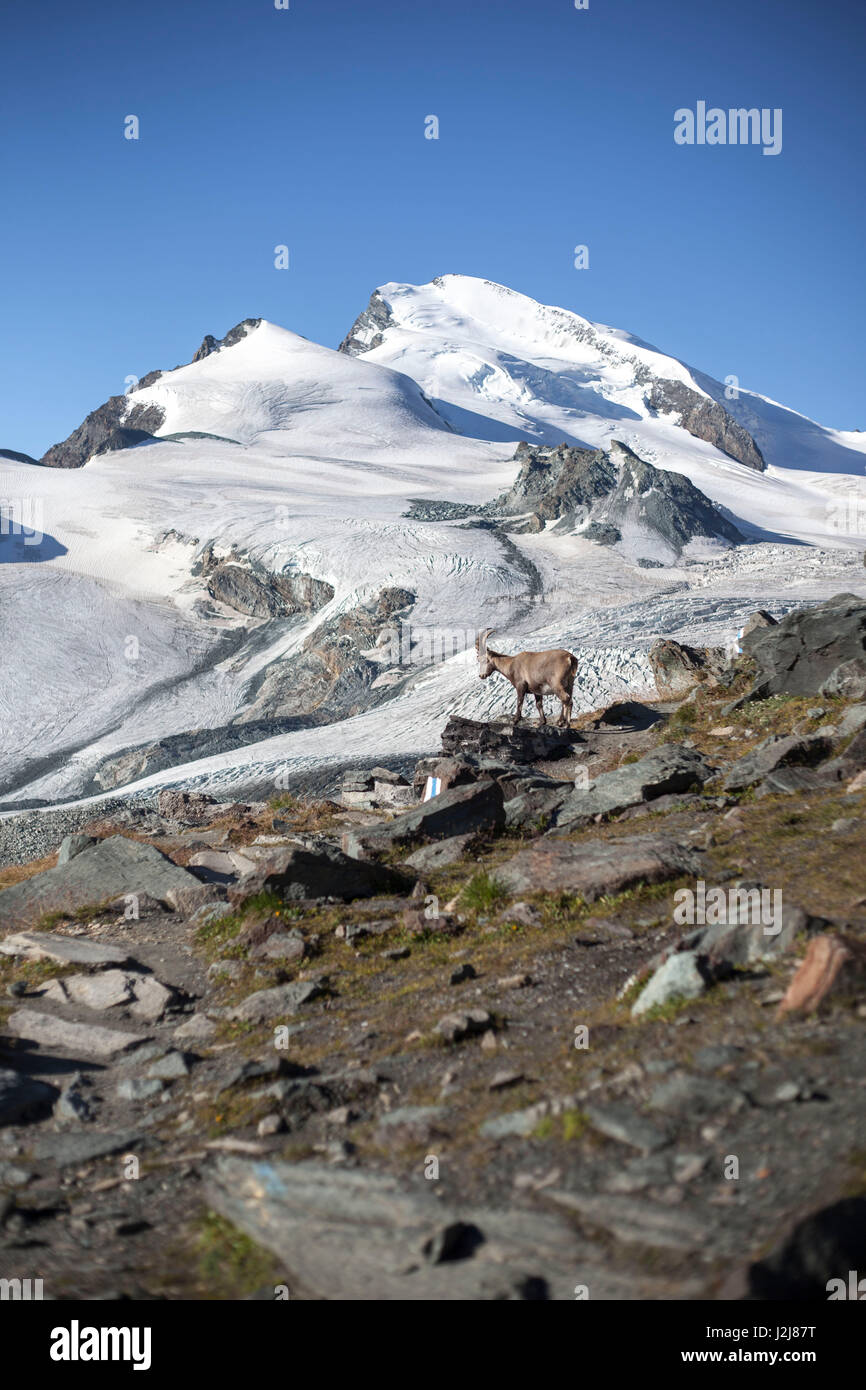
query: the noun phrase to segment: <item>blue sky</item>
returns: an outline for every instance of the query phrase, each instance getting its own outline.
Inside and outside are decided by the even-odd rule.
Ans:
[[[294,0],[282,11],[269,0],[153,0],[145,7],[98,0],[7,5],[0,21],[5,73],[0,98],[1,242],[4,316],[0,348],[0,445],[39,455],[134,374],[187,362],[207,331],[220,336],[242,317],[262,316],[335,347],[376,285],[390,280],[423,282],[448,271],[482,276],[637,334],[720,378],[728,376],[838,428],[865,427],[863,367],[866,99],[862,77],[866,24],[862,0],[592,0],[582,12],[569,0]],[[755,147],[679,147],[673,142],[674,111],[701,101],[722,107],[783,108],[783,150],[776,158]],[[440,120],[440,140],[424,139],[424,118],[434,113]],[[290,246],[291,269],[274,269],[275,245]],[[574,245],[589,246],[590,269],[573,269]],[[140,118],[140,140],[123,139],[124,117]]]

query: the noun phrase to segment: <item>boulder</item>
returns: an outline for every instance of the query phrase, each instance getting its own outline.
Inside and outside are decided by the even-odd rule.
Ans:
[[[789,613],[776,626],[756,628],[743,638],[743,650],[757,664],[758,674],[747,699],[764,699],[774,695],[817,696],[842,696],[853,699],[866,698],[866,601],[854,594],[842,594],[814,606]]]
[[[597,815],[614,815],[631,807],[664,795],[686,791],[709,780],[714,770],[704,755],[681,744],[661,744],[636,762],[624,765],[610,772],[601,774],[587,790],[580,789],[571,791],[556,814],[556,826],[564,829],[587,822]]]
[[[435,1183],[412,1182],[389,1173],[377,1173],[361,1168],[339,1168],[323,1162],[220,1157],[206,1176],[206,1202],[252,1239],[272,1251],[293,1280],[312,1297],[332,1301],[497,1301],[503,1299],[566,1299],[573,1297],[574,1269],[580,1266],[580,1241],[567,1221],[536,1211],[474,1209],[463,1204],[458,1211],[434,1194]]]
[[[118,1031],[95,1025],[74,1023],[28,1008],[23,1008],[13,1012],[6,1021],[5,1027],[17,1036],[49,1049],[58,1048],[86,1057],[113,1057],[147,1040],[143,1035]]]
[[[659,697],[665,700],[677,700],[686,695],[710,674],[710,660],[707,649],[702,650],[668,639],[657,639],[651,647],[648,654]]]
[[[42,932],[23,933],[6,935],[0,942],[0,952],[18,958],[32,960],[46,959],[63,965],[80,965],[93,969],[128,964],[130,957],[124,949],[106,943]]]
[[[831,742],[820,732],[802,737],[791,735],[771,735],[734,763],[724,779],[725,790],[742,790],[760,781],[778,769],[792,766],[810,768],[828,756],[831,749]]]
[[[740,885],[728,890],[728,903],[725,914],[726,921],[699,927],[682,939],[681,945],[687,952],[699,952],[714,975],[723,967],[748,967],[759,963],[778,959],[793,949],[799,937],[816,935],[829,925],[825,919],[812,916],[795,904],[783,902],[777,914],[773,895],[767,889],[762,891],[759,885]]]
[[[348,829],[343,835],[342,846],[347,855],[360,859],[385,851],[394,845],[415,839],[444,839],[459,835],[500,829],[504,823],[503,794],[496,781],[486,779],[469,785],[453,787],[380,826]]]
[[[712,979],[701,957],[694,951],[681,951],[670,955],[651,976],[631,1010],[633,1017],[639,1017],[654,1008],[676,1000],[689,1000],[699,998],[706,990]]]
[[[649,835],[577,844],[548,834],[535,841],[495,871],[497,880],[513,894],[543,890],[548,892],[567,891],[579,895],[588,903],[604,895],[621,892],[637,883],[657,883],[685,874],[696,875],[699,871],[698,857],[694,851],[682,847],[665,835]]]
[[[406,891],[408,885],[405,877],[393,869],[372,863],[363,862],[333,845],[325,842],[310,847],[294,846],[276,850],[261,862],[255,874],[245,879],[239,887],[230,890],[230,898],[236,901],[263,892],[274,893],[286,899],[295,900],[331,897],[346,901],[382,893]]]
[[[37,922],[44,914],[56,911],[73,912],[81,908],[102,903],[131,894],[146,894],[173,908],[179,891],[192,887],[198,892],[202,887],[193,876],[170,860],[152,845],[115,835],[89,845],[66,862],[0,892],[0,920],[7,926],[25,926]]]

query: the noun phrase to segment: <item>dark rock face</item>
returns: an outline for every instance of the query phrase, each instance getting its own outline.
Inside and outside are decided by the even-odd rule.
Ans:
[[[559,729],[551,726],[519,725],[515,728],[510,722],[490,723],[451,716],[442,734],[442,748],[444,756],[458,760],[475,759],[497,759],[510,764],[527,764],[544,759],[553,759],[570,756],[575,745],[584,741],[579,733],[570,729]]]
[[[197,558],[193,573],[207,578],[210,596],[243,614],[256,617],[283,617],[315,612],[334,598],[333,585],[305,573],[276,573],[233,550],[227,558],[219,559],[214,555],[214,544],[210,541]]]
[[[763,699],[773,695],[836,695],[854,699],[866,696],[866,601],[852,594],[842,594],[816,606],[791,612],[775,626],[754,628],[742,641],[743,650],[758,665],[758,676],[747,699]]]
[[[810,1216],[796,1226],[789,1237],[765,1259],[751,1266],[748,1279],[750,1298],[764,1300],[799,1300],[828,1301],[830,1281],[848,1281],[848,1270],[862,1271],[866,1265],[866,1198],[852,1197],[837,1202]],[[849,1289],[844,1296],[852,1297]],[[863,1297],[856,1291],[853,1297]]]
[[[230,347],[240,341],[251,331],[259,326],[262,321],[260,318],[250,318],[244,320],[229,331],[223,339],[217,340],[212,334],[205,335],[201,345],[192,358],[192,362],[198,362],[222,348]]]
[[[710,443],[731,457],[758,471],[764,471],[767,465],[752,435],[730,415],[720,404],[705,397],[678,381],[664,379],[654,383],[647,396],[647,404],[658,413],[678,413],[680,425],[695,437]]]
[[[573,448],[564,444],[549,449],[521,443],[513,456],[522,468],[510,491],[483,509],[490,515],[520,515],[519,529],[538,530],[545,521],[558,520],[563,527],[581,529],[581,534],[604,545],[619,543],[626,529],[647,532],[657,537],[677,555],[694,538],[721,539],[735,545],[744,539],[737,530],[688,479],[677,473],[657,469],[615,440],[608,451]]]
[[[81,467],[94,455],[131,446],[153,436],[164,425],[165,413],[159,406],[134,402],[135,392],[149,387],[164,374],[156,370],[145,375],[127,395],[114,396],[86,417],[85,421],[63,441],[53,446],[43,455],[41,463],[47,467],[74,468]],[[199,361],[213,352],[234,345],[261,323],[261,319],[247,319],[230,330],[222,340],[216,340],[208,334],[192,360]]]
[[[0,1073],[0,1125],[18,1124],[26,1120],[40,1118],[49,1113],[58,1094],[57,1088],[7,1068],[1,1068]]]
[[[414,603],[415,595],[405,589],[387,588],[365,603],[324,623],[307,638],[300,652],[267,668],[253,694],[253,703],[237,722],[244,724],[264,718],[289,718],[316,714],[322,722],[346,717],[367,709],[390,695],[389,689],[371,690],[373,683],[382,674],[383,666],[363,655],[390,631],[397,632],[399,619]]]
[[[39,466],[39,461],[28,454],[8,449],[0,449],[0,458],[10,459],[17,462]]]
[[[389,307],[377,289],[371,296],[368,306],[359,316],[339,346],[338,350],[352,356],[360,355],[379,346],[383,339],[383,333],[392,321]]]
[[[87,416],[84,422],[65,440],[48,449],[41,461],[45,467],[74,468],[83,466],[90,457],[111,449],[129,447],[128,443],[119,442],[125,429],[134,435],[130,442],[139,442],[152,436],[164,423],[164,413],[159,406],[131,404],[131,396],[113,396],[104,404]]]

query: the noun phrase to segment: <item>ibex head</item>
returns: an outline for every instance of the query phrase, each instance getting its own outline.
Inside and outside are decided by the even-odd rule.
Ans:
[[[484,680],[491,675],[496,668],[494,664],[490,659],[487,650],[487,641],[494,628],[488,628],[479,633],[476,639],[476,648],[479,664],[479,677]]]

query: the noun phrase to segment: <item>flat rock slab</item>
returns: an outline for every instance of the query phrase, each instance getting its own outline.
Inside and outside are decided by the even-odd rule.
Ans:
[[[665,795],[686,792],[708,780],[713,771],[707,759],[696,750],[678,744],[665,744],[653,750],[637,761],[600,775],[588,790],[574,790],[563,803],[556,816],[557,825],[582,824],[597,815],[611,815]]]
[[[221,1157],[206,1177],[206,1201],[254,1240],[273,1251],[308,1295],[332,1301],[451,1301],[573,1297],[574,1273],[586,1251],[567,1221],[545,1213],[480,1209],[457,1211],[433,1195],[432,1184],[409,1183],[390,1174],[342,1169],[314,1161],[290,1162]]]
[[[638,1198],[576,1193],[550,1189],[544,1195],[559,1205],[576,1213],[590,1224],[608,1230],[621,1242],[664,1249],[691,1250],[702,1248],[706,1240],[706,1227],[699,1217],[687,1210],[666,1208]]]
[[[23,1008],[12,1012],[5,1025],[14,1034],[47,1048],[57,1048],[86,1057],[108,1057],[117,1055],[147,1040],[144,1035],[118,1031],[95,1025],[74,1023],[31,1009]]]
[[[36,1160],[53,1162],[62,1167],[89,1162],[101,1157],[128,1150],[136,1151],[141,1141],[141,1136],[137,1131],[129,1131],[76,1134],[72,1133],[49,1134],[37,1140],[33,1146],[33,1155]]]
[[[645,1155],[651,1154],[671,1143],[669,1132],[642,1116],[625,1103],[612,1102],[605,1104],[585,1104],[583,1108],[589,1122],[594,1129],[610,1138],[637,1149]]]
[[[0,952],[14,957],[32,960],[46,959],[62,964],[80,965],[95,969],[110,966],[126,964],[129,960],[127,952],[120,948],[90,940],[43,933],[25,933],[11,934],[0,941]]]
[[[0,1125],[18,1124],[28,1120],[39,1119],[50,1113],[59,1092],[55,1087],[7,1068],[0,1068]]]
[[[202,886],[196,878],[167,858],[151,845],[116,835],[94,843],[66,862],[0,892],[0,922],[7,926],[25,926],[34,924],[45,914],[57,911],[73,912],[84,907],[93,906],[133,894],[145,894],[171,907],[176,905],[176,895],[191,887],[200,892]]]
[[[568,891],[578,894],[588,903],[604,895],[619,893],[640,882],[652,884],[686,874],[697,875],[700,869],[697,855],[668,837],[650,835],[587,843],[575,843],[548,835],[540,838],[494,872],[497,880],[512,893],[539,891]]]
[[[474,831],[444,839],[423,847],[406,857],[405,864],[420,873],[430,872],[458,861],[469,849],[476,838]]]

